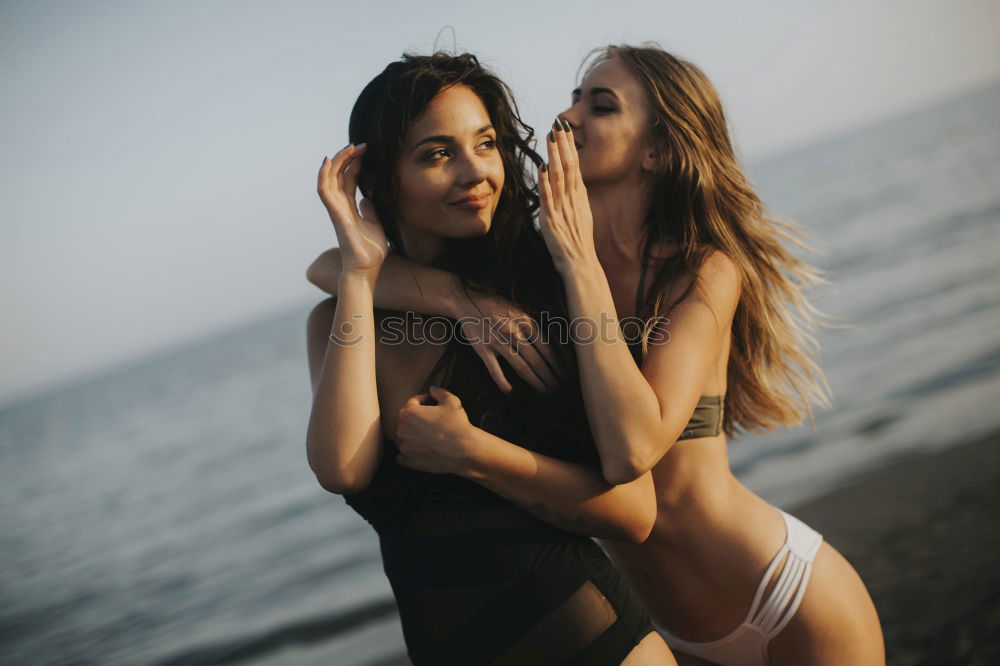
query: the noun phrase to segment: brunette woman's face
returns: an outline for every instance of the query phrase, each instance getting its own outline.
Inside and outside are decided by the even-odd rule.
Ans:
[[[399,187],[397,205],[403,225],[411,232],[439,238],[466,238],[482,236],[489,231],[504,182],[504,169],[497,143],[497,135],[486,108],[479,96],[468,87],[458,84],[445,89],[436,95],[408,130],[398,161],[397,171]]]
[[[582,178],[588,186],[625,181],[655,169],[655,153],[650,138],[651,115],[645,91],[626,63],[614,56],[594,67],[572,94],[572,105],[558,116],[571,124],[578,151]]]

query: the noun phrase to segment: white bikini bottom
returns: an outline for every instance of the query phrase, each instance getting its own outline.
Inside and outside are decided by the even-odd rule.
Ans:
[[[781,631],[793,617],[804,595],[811,572],[812,563],[822,543],[822,536],[797,518],[779,510],[786,524],[786,541],[774,557],[761,579],[749,612],[743,623],[727,636],[709,642],[691,642],[674,637],[661,628],[657,627],[666,642],[677,651],[689,654],[723,666],[769,666],[768,642]],[[769,581],[787,552],[788,557],[768,598],[762,599]]]

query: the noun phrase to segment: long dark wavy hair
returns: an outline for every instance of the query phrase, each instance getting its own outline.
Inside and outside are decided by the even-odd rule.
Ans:
[[[399,229],[397,162],[409,128],[438,93],[449,86],[462,85],[474,91],[484,104],[497,134],[497,144],[505,172],[505,179],[490,230],[484,237],[446,240],[444,253],[435,259],[435,265],[446,266],[469,284],[506,292],[520,283],[526,283],[523,266],[519,266],[515,250],[523,252],[541,240],[530,221],[539,207],[537,189],[528,176],[530,164],[539,165],[542,160],[532,148],[533,129],[522,121],[509,88],[470,54],[452,55],[440,52],[430,55],[404,54],[401,60],[392,62],[362,90],[350,115],[349,134],[352,143],[368,143],[359,174],[359,187],[363,195],[373,201],[393,252],[401,256],[408,256]]]
[[[645,89],[652,121],[649,130],[660,159],[652,209],[646,221],[639,294],[648,283],[648,293],[637,306],[637,315],[648,322],[659,322],[696,288],[697,280],[691,281],[683,294],[672,302],[665,300],[672,282],[685,273],[696,275],[710,252],[722,251],[740,270],[742,291],[733,322],[723,423],[725,435],[732,437],[738,429],[758,432],[800,422],[806,417],[812,420],[812,404],[828,405],[829,388],[818,362],[817,326],[826,323],[805,296],[805,289],[825,282],[822,272],[791,253],[784,242],[808,250],[801,228],[770,216],[749,181],[734,150],[719,95],[707,76],[696,65],[670,54],[652,42],[641,46],[615,45],[594,49],[581,67],[587,73],[599,64],[614,57],[622,60]],[[671,238],[680,246],[676,254],[658,263],[652,260],[652,247]],[[646,354],[648,337],[656,332],[648,325],[638,359]],[[648,277],[645,267],[652,265],[654,269]]]
[[[349,127],[350,142],[368,144],[359,169],[359,190],[373,203],[394,254],[407,256],[399,226],[397,163],[408,131],[438,93],[453,85],[463,85],[475,92],[484,104],[497,135],[497,145],[505,172],[504,183],[489,232],[479,238],[445,239],[444,249],[431,263],[458,276],[466,290],[506,297],[535,319],[566,317],[566,306],[562,283],[534,220],[540,203],[530,167],[543,162],[532,147],[534,130],[521,119],[509,87],[470,54],[451,55],[439,52],[429,55],[404,54],[400,60],[391,63],[363,89],[352,110]],[[468,389],[462,403],[474,402],[484,409],[466,407],[471,417],[476,410],[486,418],[493,407],[510,403],[531,426],[529,430],[550,449],[563,445],[577,446],[587,430],[573,345],[554,345],[562,386],[552,395],[538,395],[505,363],[504,371],[514,390],[509,398],[502,398],[482,364],[466,344],[450,344],[429,376],[448,388],[459,364]]]

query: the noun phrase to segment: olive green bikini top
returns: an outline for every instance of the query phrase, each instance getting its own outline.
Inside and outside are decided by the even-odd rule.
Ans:
[[[699,400],[688,424],[678,440],[715,436],[720,435],[723,417],[723,395],[702,396]]]
[[[721,432],[723,417],[724,395],[717,395],[713,396],[701,396],[690,420],[678,440],[717,436]],[[634,312],[642,313],[642,296],[645,292],[645,285],[647,266],[644,262],[637,289]],[[641,355],[637,351],[633,351],[638,365],[642,366]],[[629,344],[630,349],[639,350],[637,339]]]

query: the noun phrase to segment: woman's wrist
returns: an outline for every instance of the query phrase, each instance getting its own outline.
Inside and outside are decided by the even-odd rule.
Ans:
[[[455,474],[471,481],[481,482],[487,478],[490,470],[489,453],[494,443],[488,432],[470,424],[468,428],[463,434],[464,442],[463,449],[466,453]]]
[[[591,297],[604,291],[610,292],[610,289],[602,265],[595,259],[587,262],[576,262],[563,271],[562,275],[568,298],[577,295],[587,302]]]
[[[348,290],[353,289],[365,289],[369,291],[373,294],[376,286],[380,269],[355,269],[344,266],[338,278],[338,293],[342,295]]]
[[[446,288],[441,296],[440,304],[443,315],[452,319],[459,320],[466,317],[479,315],[460,279],[453,275],[449,275]]]

